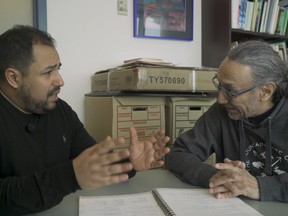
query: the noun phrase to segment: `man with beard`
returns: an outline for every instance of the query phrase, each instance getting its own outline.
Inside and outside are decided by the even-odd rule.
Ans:
[[[162,130],[144,141],[139,141],[135,128],[130,128],[131,144],[129,149],[118,152],[112,152],[114,146],[125,143],[124,137],[113,140],[110,136],[97,144],[87,132],[75,113],[69,105],[58,97],[60,90],[64,83],[59,71],[61,65],[60,58],[55,48],[54,39],[47,33],[28,26],[16,26],[0,35],[0,181],[0,215],[17,215],[45,210],[59,204],[64,196],[81,189],[94,189],[101,186],[123,182],[134,175],[136,171],[145,170],[163,165],[162,157],[169,152],[169,148],[165,147],[170,137],[164,137],[164,131]]]
[[[222,62],[216,75],[212,80],[215,86],[219,90],[216,103],[203,115],[199,118],[193,129],[182,134],[175,142],[167,158],[168,168],[183,181],[209,189],[209,192],[219,199],[243,195],[252,199],[264,201],[281,201],[288,202],[288,110],[288,102],[286,94],[287,82],[287,69],[285,64],[269,44],[259,41],[246,41],[230,51],[227,56]],[[214,166],[203,163],[212,153],[216,153],[216,165]]]

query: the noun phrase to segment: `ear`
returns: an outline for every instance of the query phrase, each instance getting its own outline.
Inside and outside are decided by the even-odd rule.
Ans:
[[[267,101],[272,98],[272,96],[275,90],[276,90],[276,86],[275,83],[271,82],[264,84],[261,88],[260,96],[260,100],[263,101]]]
[[[19,82],[21,81],[22,75],[19,71],[13,68],[7,68],[5,72],[5,76],[8,84],[14,88],[18,88],[19,86]]]

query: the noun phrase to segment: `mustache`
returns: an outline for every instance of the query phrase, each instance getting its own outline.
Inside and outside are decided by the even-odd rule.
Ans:
[[[235,108],[235,106],[226,104],[224,104],[226,105],[222,104],[222,107],[226,109],[233,108]]]
[[[238,106],[236,106],[230,103],[226,104],[221,104],[223,108],[227,109],[231,108],[229,109],[233,108],[232,109],[236,108],[237,110]]]
[[[53,96],[56,92],[60,92],[61,88],[60,87],[56,87],[52,89],[52,90],[48,92],[48,96]]]

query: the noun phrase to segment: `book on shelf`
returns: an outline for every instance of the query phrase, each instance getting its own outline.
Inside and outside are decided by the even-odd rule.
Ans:
[[[287,30],[288,20],[288,0],[280,0],[279,3],[279,13],[277,22],[275,32],[275,34],[282,35],[286,35],[288,34]]]
[[[281,31],[281,35],[287,35],[287,31],[288,19],[288,7],[286,7],[285,10],[284,21],[283,26],[284,24],[282,32]]]
[[[256,21],[254,29],[255,32],[259,32],[260,30],[260,25],[261,27],[262,18],[261,20],[262,17],[264,6],[265,1],[263,0],[258,0],[258,6],[256,14]]]
[[[288,16],[288,5],[284,6],[281,6],[279,10],[279,14],[277,26],[276,34],[283,35],[287,35]]]
[[[263,0],[255,0],[254,3],[252,18],[251,23],[251,31],[255,31],[257,18],[259,18],[259,13],[258,15],[259,9],[258,10],[259,6]]]
[[[260,20],[261,19],[260,25],[258,30],[260,30],[257,32],[265,32],[267,20],[267,8],[269,8],[270,0],[268,1],[269,0],[264,0],[263,5],[261,16]]]
[[[151,191],[131,194],[100,196],[80,196],[79,201],[79,216],[105,215],[110,216],[115,215],[119,216],[123,215],[127,216],[138,215],[136,216],[171,215],[189,216],[192,215],[205,215],[224,216],[237,215],[241,216],[250,215],[261,215],[260,213],[237,197],[226,199],[217,199],[208,192],[208,189],[195,189],[173,188],[156,188]]]
[[[277,23],[279,20],[279,14],[280,8],[278,4],[277,3],[276,10],[273,21],[272,30],[268,33],[273,34],[275,34],[277,30]]]
[[[251,30],[251,22],[253,14],[254,2],[255,1],[250,1],[252,0],[248,1],[247,2],[246,11],[245,15],[246,13],[245,23],[244,30],[249,31]]]
[[[231,1],[231,27],[236,29],[239,28],[239,23],[240,9],[239,11],[240,6],[239,3],[240,5],[240,0],[235,0]]]
[[[245,27],[246,12],[247,6],[247,0],[241,0],[240,4],[239,13],[240,13],[239,16],[238,24],[240,29],[244,29]]]
[[[284,7],[280,7],[279,9],[279,13],[277,21],[277,25],[276,27],[275,34],[277,34],[281,35],[283,31],[285,14],[285,9]]]
[[[279,41],[275,41],[271,42],[271,45],[273,49],[277,52],[283,61],[287,61],[287,49],[286,42],[285,40],[281,40]]]
[[[288,5],[288,0],[280,0],[279,2],[279,6],[282,7],[287,7]]]
[[[287,26],[288,24],[288,0],[238,0],[232,1],[231,8],[231,28],[242,29],[248,31],[265,33],[272,34],[283,35],[283,36],[288,34]]]
[[[276,26],[275,25],[277,18],[277,16],[279,8],[279,0],[267,0],[270,1],[269,5],[268,5],[266,13],[267,19],[264,32],[267,33],[271,34],[275,34],[275,30]]]

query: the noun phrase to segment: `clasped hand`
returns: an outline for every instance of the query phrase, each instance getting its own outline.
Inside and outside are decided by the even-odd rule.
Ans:
[[[114,140],[108,135],[104,141],[100,142],[85,150],[77,157],[73,161],[73,166],[77,181],[79,185],[82,189],[94,189],[101,186],[123,182],[129,178],[127,173],[133,169],[137,171],[145,170],[162,166],[164,163],[162,157],[171,150],[166,145],[170,138],[166,136],[164,138],[164,130],[161,130],[143,141],[139,141],[136,129],[133,126],[130,130],[131,145],[128,149],[120,151],[112,151],[117,146],[125,143],[125,139],[123,137],[119,137]],[[129,158],[130,162],[119,163],[119,161],[125,160],[125,159]]]
[[[249,173],[245,168],[245,163],[238,161],[232,161],[226,158],[223,163],[219,163],[215,164],[215,168],[219,170],[215,175],[210,178],[209,183],[209,192],[219,199],[232,197],[236,196],[243,195],[252,199],[259,200],[260,197],[259,192],[259,186],[256,178]]]

